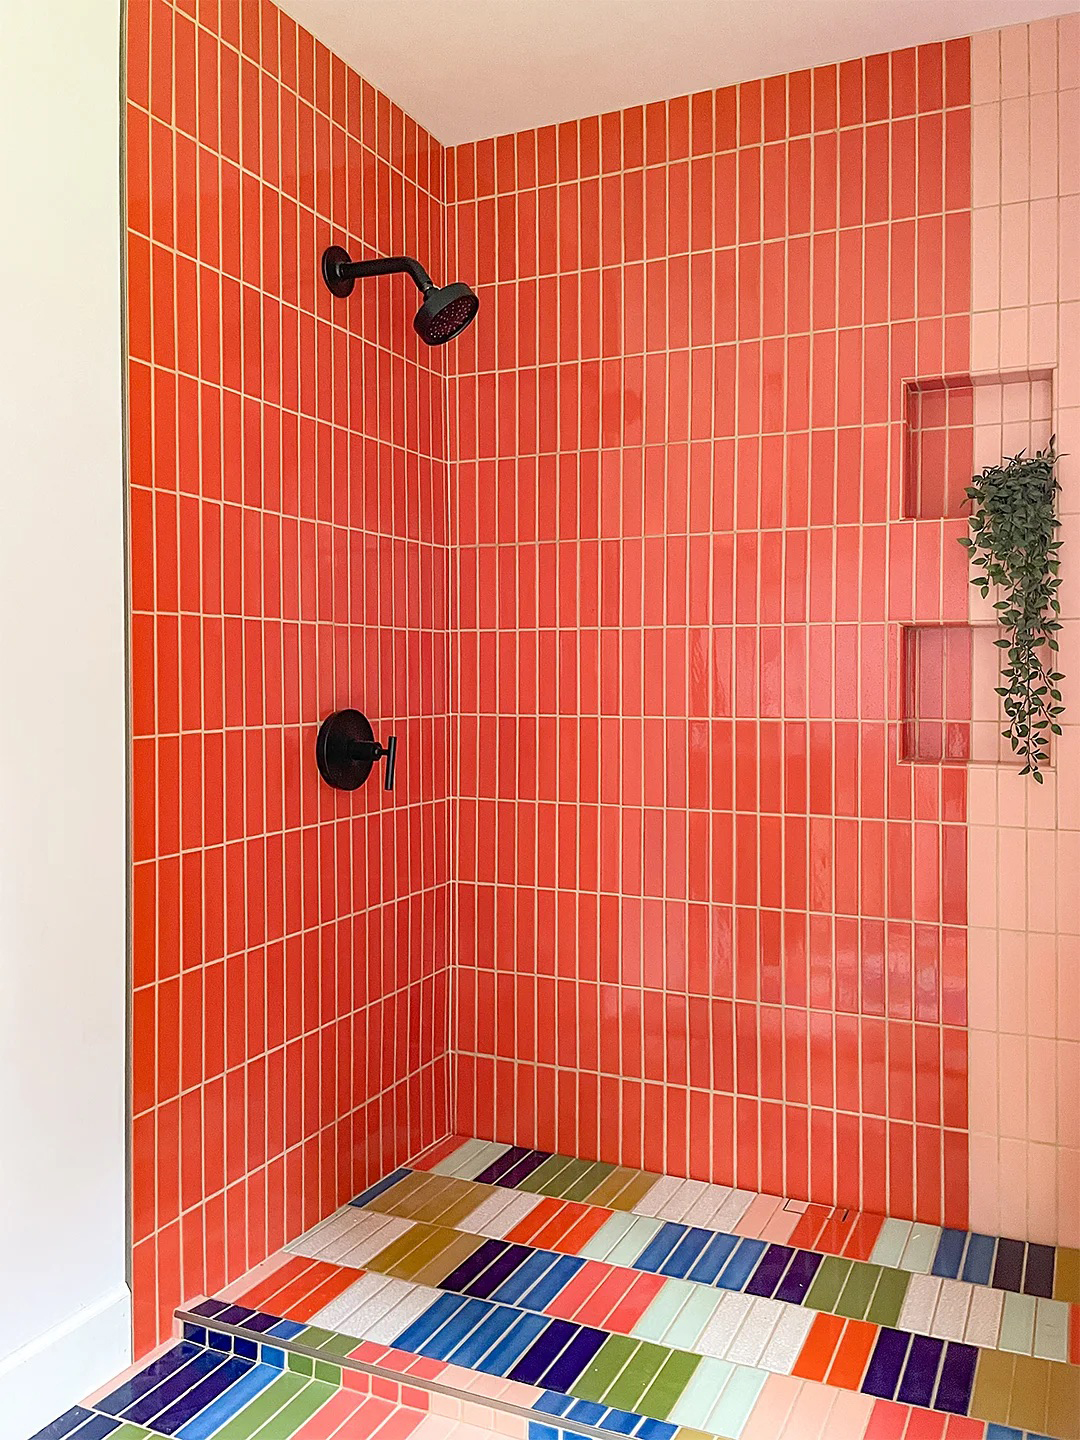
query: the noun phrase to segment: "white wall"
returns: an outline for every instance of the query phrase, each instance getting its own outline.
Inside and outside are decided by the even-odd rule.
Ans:
[[[128,1362],[130,1345],[125,1232],[125,627],[120,333],[119,0],[51,0],[5,6],[0,54],[0,775],[0,1438],[20,1440]]]

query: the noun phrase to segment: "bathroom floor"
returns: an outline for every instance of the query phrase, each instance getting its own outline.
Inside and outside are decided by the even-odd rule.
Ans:
[[[228,1290],[179,1313],[184,1337],[142,1370],[42,1432],[43,1440],[175,1434],[190,1440],[418,1436],[423,1440],[497,1433],[532,1440],[618,1434],[660,1440],[713,1436],[742,1440],[1017,1440],[1021,1435],[1080,1438],[1080,1253],[814,1205],[457,1137],[379,1182]]]

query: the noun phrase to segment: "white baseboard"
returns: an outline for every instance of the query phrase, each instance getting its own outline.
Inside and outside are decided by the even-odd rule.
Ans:
[[[127,1285],[122,1285],[0,1361],[0,1440],[25,1440],[131,1363],[131,1298]]]

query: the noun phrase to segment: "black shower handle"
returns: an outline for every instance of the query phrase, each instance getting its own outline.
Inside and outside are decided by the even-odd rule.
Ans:
[[[326,783],[337,789],[355,790],[366,781],[378,759],[386,759],[384,790],[393,790],[396,767],[397,737],[390,735],[385,746],[379,743],[366,716],[354,709],[344,709],[331,714],[322,722],[316,741],[316,758],[319,771]]]

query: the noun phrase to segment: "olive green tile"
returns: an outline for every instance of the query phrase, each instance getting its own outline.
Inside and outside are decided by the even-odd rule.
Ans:
[[[1046,1422],[1045,1427],[1047,1432],[1060,1440],[1080,1440],[1080,1367],[1055,1363],[1050,1365],[1050,1379]]]
[[[444,1195],[436,1202],[426,1207],[420,1218],[450,1227],[462,1227],[475,1210],[493,1193],[488,1187],[476,1185],[472,1182],[459,1182],[462,1188],[457,1193]]]
[[[317,1347],[323,1354],[341,1357],[350,1353],[357,1347],[357,1338],[346,1334],[333,1333],[329,1335],[325,1341]],[[319,1374],[316,1370],[316,1379]]]
[[[307,1383],[299,1376],[284,1371],[281,1378],[273,1382],[214,1435],[214,1440],[247,1440],[271,1420],[275,1421],[273,1433],[286,1436],[291,1432],[280,1427],[280,1420],[285,1407],[300,1394]]]
[[[668,1357],[635,1408],[637,1412],[656,1419],[665,1420],[685,1389],[701,1361],[702,1357],[682,1351],[669,1351]]]
[[[582,1375],[573,1383],[573,1394],[577,1398],[599,1402],[601,1397],[640,1345],[640,1341],[625,1336],[612,1335],[604,1343]]]
[[[1058,1247],[1056,1254],[1055,1275],[1053,1291],[1053,1298],[1070,1303],[1080,1303],[1080,1250],[1064,1247]]]
[[[153,1433],[140,1426],[128,1423],[123,1425],[118,1429],[110,1432],[109,1440],[144,1440],[145,1436],[152,1440]]]
[[[1003,1425],[1008,1423],[1008,1418],[1016,1357],[1008,1353],[991,1350],[980,1350],[978,1357],[976,1371],[969,1412],[974,1418]]]
[[[342,1368],[321,1360],[316,1360],[314,1368],[314,1378],[322,1382],[338,1386],[342,1385]]]
[[[559,1176],[568,1164],[572,1163],[570,1157],[555,1155],[547,1159],[515,1187],[518,1191],[537,1194],[546,1194],[553,1193],[548,1187],[553,1186],[557,1189]]]
[[[423,1196],[433,1182],[440,1183],[444,1177],[430,1175],[425,1172],[410,1172],[392,1187],[368,1201],[363,1208],[366,1210],[395,1215],[404,1218],[410,1218],[417,1203],[422,1201]]]
[[[420,1243],[396,1261],[392,1266],[383,1268],[382,1272],[404,1279],[415,1280],[422,1273],[430,1273],[431,1262],[436,1261],[455,1241],[456,1232],[440,1227],[429,1227],[429,1232]],[[452,1267],[448,1264],[441,1270],[444,1277]],[[378,1269],[374,1262],[369,1268]]]
[[[896,1326],[911,1278],[908,1272],[887,1268],[881,1268],[878,1282],[865,1317],[869,1321],[883,1326],[892,1327]]]
[[[587,1198],[589,1203],[603,1207],[620,1209],[625,1208],[616,1203],[617,1198],[641,1173],[619,1166],[609,1168],[608,1172]]]
[[[854,1262],[835,1308],[835,1314],[852,1319],[864,1319],[881,1275],[881,1268],[868,1263]]]
[[[602,1397],[602,1402],[612,1408],[636,1412],[640,1398],[655,1378],[671,1353],[667,1347],[646,1341],[642,1343],[630,1362],[621,1372]]]
[[[309,1356],[290,1351],[286,1353],[286,1367],[291,1371],[309,1378],[313,1376],[314,1370],[314,1360]]]
[[[368,1262],[364,1268],[384,1274],[394,1273],[394,1267],[433,1234],[435,1227],[417,1223],[410,1229],[394,1239]]]
[[[274,1418],[272,1424],[259,1434],[259,1440],[269,1440],[292,1436],[338,1392],[334,1387],[312,1380],[292,1399],[288,1402]]]
[[[1022,1429],[1044,1433],[1049,1392],[1050,1374],[1050,1362],[1019,1354],[1016,1358],[1009,1409],[1009,1424]]]
[[[336,1333],[317,1326],[306,1326],[301,1336],[295,1337],[306,1346],[313,1349],[321,1349],[335,1338]]]
[[[428,1260],[413,1271],[409,1277],[414,1283],[437,1286],[458,1266],[486,1242],[483,1237],[451,1231],[446,1233],[449,1241],[442,1248],[432,1254]]]
[[[819,1268],[817,1274],[804,1302],[807,1307],[832,1313],[852,1268],[853,1262],[836,1256],[827,1256]]]
[[[633,1210],[652,1189],[660,1177],[648,1172],[634,1172],[633,1176],[614,1198],[605,1202],[608,1207],[616,1210],[625,1211]]]
[[[563,1198],[571,1201],[596,1203],[591,1197],[592,1193],[615,1168],[610,1164],[603,1162],[591,1162],[581,1176],[565,1191]]]
[[[592,1162],[572,1159],[545,1189],[545,1193],[553,1198],[570,1199],[569,1193],[592,1168]]]

